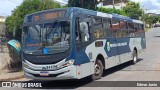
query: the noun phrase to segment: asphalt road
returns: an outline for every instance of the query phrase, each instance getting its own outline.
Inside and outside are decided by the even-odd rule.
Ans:
[[[147,47],[146,52],[145,52],[140,55],[139,56],[139,61],[138,63],[134,65],[130,64],[130,62],[120,65],[105,71],[104,74],[104,76],[100,79],[96,81],[92,82],[91,81],[87,81],[87,78],[85,78],[81,80],[76,80],[58,81],[50,81],[40,82],[43,83],[44,87],[52,87],[52,89],[74,89],[87,90],[85,89],[93,90],[91,89],[100,90],[160,90],[160,87],[114,87],[114,84],[120,85],[123,84],[130,86],[131,83],[135,83],[130,81],[154,81],[154,82],[156,85],[155,81],[160,81],[160,28],[154,28],[146,32]],[[113,87],[102,87],[100,86],[105,86],[105,83],[107,83],[111,85],[113,85]],[[26,79],[22,79],[18,81],[22,81],[29,82],[33,80]],[[27,88],[22,88],[11,88],[17,90],[26,89]],[[9,88],[3,88],[1,89],[8,90],[9,90]],[[124,82],[116,82],[117,81],[126,81]],[[28,88],[27,89],[35,89],[33,88]],[[52,86],[58,86],[53,88]],[[71,87],[67,87],[70,85],[71,85]],[[115,82],[111,82],[111,81],[115,81]],[[130,82],[125,82],[128,81]],[[108,81],[110,82],[107,82]],[[75,87],[72,87],[73,86]]]

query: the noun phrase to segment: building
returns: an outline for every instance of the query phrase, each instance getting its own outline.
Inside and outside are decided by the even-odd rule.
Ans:
[[[68,0],[53,0],[63,6],[66,6],[64,5],[68,4]]]
[[[1,16],[0,16],[0,37],[7,35],[6,34],[6,30],[5,21],[5,17]]]
[[[103,2],[99,4],[98,3],[98,7],[112,8],[115,7],[113,8],[120,9],[122,8],[127,5],[125,4],[130,0],[103,0]]]

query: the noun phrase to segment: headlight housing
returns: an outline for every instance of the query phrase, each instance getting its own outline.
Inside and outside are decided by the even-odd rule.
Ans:
[[[75,60],[70,60],[68,61],[63,64],[62,63],[62,67],[64,67],[68,66],[73,65],[74,61]]]

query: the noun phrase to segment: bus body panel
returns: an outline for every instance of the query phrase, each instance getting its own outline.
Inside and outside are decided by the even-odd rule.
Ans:
[[[81,46],[78,51],[76,47],[75,26],[75,19],[77,14],[84,14],[88,15],[101,17],[106,18],[111,20],[114,19],[124,20],[128,21],[126,22],[143,24],[141,21],[137,20],[132,20],[131,18],[118,15],[115,15],[103,13],[85,9],[79,8],[69,8],[67,11],[66,16],[69,16],[71,20],[71,28],[70,26],[71,32],[71,45],[69,54],[67,54],[65,58],[62,60],[53,64],[40,64],[42,65],[30,63],[31,62],[27,61],[22,55],[23,70],[25,71],[25,77],[34,79],[49,80],[69,79],[80,79],[90,75],[94,74],[94,66],[98,56],[100,55],[103,56],[104,60],[105,68],[106,69],[113,67],[126,62],[132,60],[132,57],[133,51],[136,47],[138,53],[145,49],[146,47],[145,32],[143,32],[143,36],[131,37],[120,37],[122,38],[114,37],[109,37],[92,40],[85,44],[80,44],[83,46]],[[73,65],[61,68],[60,68],[62,64],[70,60],[74,60],[74,61]],[[57,70],[52,68],[50,69],[45,69],[48,67],[52,67],[55,66],[59,68]],[[46,71],[47,72],[49,76],[39,76],[41,73],[45,75]]]

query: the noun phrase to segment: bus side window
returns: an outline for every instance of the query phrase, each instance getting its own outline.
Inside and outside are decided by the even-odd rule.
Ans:
[[[92,31],[91,31],[93,38],[93,39],[102,38],[106,37],[106,34],[104,28],[103,30],[102,18],[95,16],[92,17],[93,22]]]
[[[143,24],[139,24],[139,28],[140,36],[144,36],[145,32],[144,31],[144,25]]]
[[[128,33],[128,30],[126,21],[120,21],[120,26],[122,33],[122,37],[126,37]]]
[[[90,40],[90,36],[89,32],[90,34],[89,29],[89,23],[91,23],[87,21],[90,19],[83,17],[84,18],[80,17],[77,17],[76,20],[76,28],[75,26],[76,30],[75,32],[76,34],[76,41],[80,41],[78,42],[82,41],[80,42],[85,42]]]
[[[112,23],[111,28],[112,26],[112,31],[113,37],[117,37],[115,38],[119,37],[122,37],[122,33],[120,27],[120,21],[115,19],[112,19]]]
[[[135,37],[134,30],[134,24],[132,23],[128,23],[128,35],[126,36],[131,37]]]
[[[140,35],[139,32],[139,24],[135,23],[134,25],[134,29],[135,35],[136,37]]]
[[[80,33],[81,37],[82,41],[81,39],[82,42],[87,41],[89,41],[90,36],[89,35],[89,30],[87,22],[81,22],[79,23],[80,25]]]
[[[111,24],[111,20],[107,19],[103,19],[103,28],[106,34],[106,37],[112,37]]]

